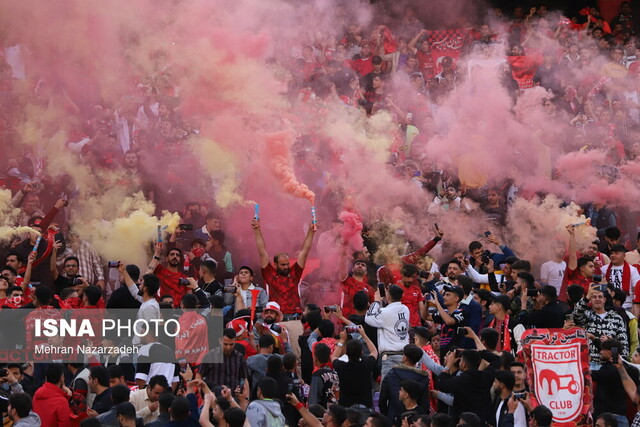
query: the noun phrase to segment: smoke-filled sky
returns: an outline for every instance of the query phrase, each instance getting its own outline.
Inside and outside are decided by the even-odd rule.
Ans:
[[[568,124],[574,116],[544,103],[564,97],[541,87],[523,90],[515,100],[509,66],[523,75],[552,55],[556,63],[573,42],[587,54],[597,44],[588,36],[559,25],[563,16],[552,13],[534,20],[516,43],[510,25],[476,2],[432,2],[380,4],[338,0],[292,1],[151,0],[127,1],[63,0],[52,2],[2,0],[0,23],[4,47],[19,45],[27,75],[14,81],[15,102],[4,112],[14,129],[10,143],[16,157],[23,151],[43,160],[44,173],[74,195],[69,222],[109,260],[118,257],[144,263],[146,242],[156,236],[153,215],[181,210],[187,201],[196,200],[218,210],[224,219],[223,227],[240,252],[239,260],[255,261],[249,223],[255,202],[260,204],[262,224],[270,251],[295,251],[301,243],[313,202],[317,208],[321,231],[331,230],[334,219],[343,218],[342,236],[356,250],[361,243],[354,235],[362,223],[381,244],[393,242],[399,228],[416,243],[432,238],[432,223],[439,222],[452,249],[463,248],[491,227],[523,257],[542,261],[553,252],[552,241],[565,241],[564,225],[580,220],[577,205],[593,202],[637,211],[635,200],[640,196],[635,161],[612,161],[618,139],[630,150],[635,136],[618,126],[612,135],[598,106],[636,88],[636,78],[619,78],[599,50],[585,66],[570,70],[556,66],[549,73],[563,87],[574,85],[583,104],[592,104],[594,124],[585,129]],[[416,18],[424,19],[430,29],[455,30],[464,36],[455,62],[456,78],[447,90],[425,92],[402,70],[384,80],[384,108],[369,114],[345,99],[355,95],[335,86],[328,63],[343,64],[339,45],[346,41],[346,59],[360,51],[357,40],[391,36],[399,54],[423,26]],[[133,145],[144,139],[135,129],[160,132],[142,118],[144,110],[157,102],[173,109],[172,124],[191,136],[180,144],[141,147],[141,162],[156,204],[132,194],[119,165],[124,158],[120,135],[109,136],[96,130],[104,120],[127,120]],[[518,188],[521,199],[513,204],[504,230],[489,222],[474,202],[460,212],[429,210],[435,196],[409,175],[419,168],[424,176],[441,169],[470,191],[477,185]],[[489,25],[491,43],[485,46],[473,41],[482,36],[481,22]],[[613,182],[602,167],[619,165],[617,181]],[[525,54],[506,57],[513,44],[523,44]],[[161,222],[174,228],[177,219],[168,213]],[[582,244],[593,237],[593,230],[584,230]],[[389,166],[392,151],[397,153],[397,166]],[[393,61],[390,43],[383,52]]]

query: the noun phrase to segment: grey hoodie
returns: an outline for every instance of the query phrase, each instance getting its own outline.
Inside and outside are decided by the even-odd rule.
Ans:
[[[280,402],[271,400],[253,400],[247,408],[246,413],[248,423],[253,427],[284,427],[286,424],[286,420],[282,414]]]
[[[14,424],[13,427],[40,427],[41,425],[41,421],[39,415],[32,411],[31,411],[27,417],[21,419]]]

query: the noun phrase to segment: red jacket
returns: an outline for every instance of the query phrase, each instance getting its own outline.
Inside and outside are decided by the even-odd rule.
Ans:
[[[36,392],[33,399],[33,411],[40,416],[42,426],[53,427],[65,427],[71,425],[70,417],[71,413],[68,399],[66,393],[59,387],[46,381]]]

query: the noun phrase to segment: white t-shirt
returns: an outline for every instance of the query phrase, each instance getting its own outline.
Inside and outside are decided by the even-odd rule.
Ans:
[[[623,269],[624,265],[614,266],[611,264],[607,264],[601,268],[603,277],[608,277],[608,271],[611,267],[610,283],[616,287],[622,289],[623,275]],[[629,291],[627,294],[627,298],[623,306],[626,309],[631,309],[636,284],[640,281],[640,275],[636,267],[630,264],[630,276]]]
[[[549,261],[542,264],[540,276],[541,280],[556,288],[559,294],[562,284],[564,273],[566,269],[566,261],[561,261],[560,263],[553,261]]]

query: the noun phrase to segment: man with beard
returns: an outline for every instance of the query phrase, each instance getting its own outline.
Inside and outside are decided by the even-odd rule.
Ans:
[[[353,263],[353,273],[341,282],[343,295],[342,306],[342,310],[344,317],[349,318],[349,316],[355,313],[354,308],[354,303],[353,298],[356,293],[363,291],[368,295],[369,303],[374,302],[375,290],[368,284],[367,275],[367,265],[366,261],[357,258]]]
[[[275,266],[270,263],[264,239],[261,232],[259,220],[253,219],[252,224],[259,254],[262,273],[270,299],[278,304],[283,314],[282,323],[288,330],[294,345],[293,349],[296,356],[300,357],[300,350],[297,344],[297,339],[303,332],[302,324],[299,320],[302,311],[300,299],[299,285],[318,224],[312,224],[308,230],[295,263],[291,265],[289,257],[285,252],[276,254],[273,259]]]
[[[179,307],[183,295],[186,294],[187,287],[179,284],[180,279],[186,278],[181,269],[183,255],[181,250],[177,248],[173,248],[168,251],[167,258],[167,268],[160,263],[163,245],[160,241],[155,247],[155,252],[153,258],[148,265],[147,274],[155,274],[160,280],[160,290],[162,295],[168,294],[173,297],[175,307]]]
[[[270,334],[275,340],[274,353],[285,354],[293,351],[289,342],[289,332],[278,322],[281,322],[283,317],[279,304],[275,302],[268,302],[261,314],[262,317],[262,321],[256,321],[253,330],[254,342],[258,342],[261,335]]]

